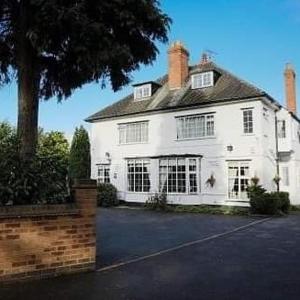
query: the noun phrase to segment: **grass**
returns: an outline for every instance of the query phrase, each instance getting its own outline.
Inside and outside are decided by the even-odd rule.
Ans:
[[[192,206],[190,205],[181,205],[171,206],[169,205],[167,209],[168,211],[178,213],[190,213],[211,214],[232,215],[248,215],[249,213],[249,208],[247,207],[241,207],[223,206],[203,205]]]

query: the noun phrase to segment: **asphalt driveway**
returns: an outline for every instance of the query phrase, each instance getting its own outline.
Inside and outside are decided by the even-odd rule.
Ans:
[[[207,215],[191,214],[182,213],[182,214],[147,211],[139,209],[99,209],[97,221],[98,234],[97,239],[97,264],[99,268],[116,263],[133,259],[137,257],[148,255],[156,252],[174,247],[181,244],[196,240],[201,239],[217,234],[229,231],[233,229],[253,222],[260,219],[248,217]]]
[[[0,287],[0,299],[56,299],[213,299],[300,299],[300,215],[294,215],[287,217],[264,220],[246,217],[235,217],[185,214],[165,214],[133,210],[105,209],[100,211],[97,222],[98,228],[99,258],[97,272],[17,284]],[[129,262],[123,265],[117,265],[121,262]]]

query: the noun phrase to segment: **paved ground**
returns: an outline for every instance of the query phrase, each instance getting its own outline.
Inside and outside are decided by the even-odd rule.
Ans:
[[[240,299],[244,300],[263,299],[300,299],[300,215],[294,215],[286,218],[275,218],[235,232],[196,244],[113,269],[103,271],[0,287],[0,299],[30,299],[34,300],[63,299],[152,299]],[[245,217],[233,217],[183,214],[159,214],[141,211],[116,209],[100,211],[98,222],[101,259],[99,263],[99,268],[118,262],[146,255],[190,241],[229,231],[257,220]]]
[[[98,255],[97,259],[98,268],[122,261],[131,259],[176,246],[180,244],[199,239],[236,228],[258,219],[254,218],[208,215],[163,213],[133,209],[99,209],[97,223],[98,242],[97,243]]]

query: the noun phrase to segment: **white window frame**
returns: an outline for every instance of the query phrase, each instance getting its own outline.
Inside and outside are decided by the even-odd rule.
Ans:
[[[283,166],[281,167],[282,181],[282,185],[286,187],[290,186],[289,166]]]
[[[250,135],[254,133],[254,121],[253,116],[254,118],[253,109],[254,108],[244,108],[246,109],[242,109],[243,123],[243,133],[247,135],[249,134]],[[250,116],[246,114],[250,113]]]
[[[176,117],[177,136],[177,140],[181,140],[198,139],[215,137],[216,124],[215,119],[215,113],[208,113],[206,114],[189,115]]]
[[[163,192],[162,184],[161,179],[164,175],[166,176],[164,184],[166,188],[165,192],[170,195],[175,194],[185,194],[196,195],[201,192],[200,179],[200,174],[201,168],[200,159],[196,157],[169,157],[167,158],[163,158],[159,159],[158,164],[158,170],[159,178],[158,182],[159,186],[159,192]],[[185,182],[185,191],[180,193],[179,188],[179,184],[178,174],[185,174],[184,178]],[[175,174],[175,191],[169,192],[169,174]],[[185,172],[178,171],[178,160],[185,160]],[[191,175],[196,175],[196,191],[191,191]],[[169,168],[171,160],[176,162],[176,172],[170,172]],[[190,162],[195,160],[196,164],[196,170],[190,170]],[[161,161],[166,161],[166,165],[164,167],[166,168],[166,172],[161,172]]]
[[[149,138],[149,121],[141,121],[139,122],[135,122],[118,124],[119,136],[119,143],[120,145],[131,144],[138,144],[147,143]]]
[[[110,175],[110,165],[108,164],[98,164],[97,167],[97,182],[100,183],[109,183],[111,182]]]
[[[214,85],[214,76],[213,71],[208,71],[210,72],[206,72],[194,74],[191,77],[191,88],[193,89],[197,89],[202,88],[209,87]]]
[[[151,97],[152,93],[152,85],[150,84],[145,84],[143,85],[142,85],[134,87],[134,99],[137,101],[143,100],[148,98]]]
[[[286,120],[278,120],[277,123],[277,130],[278,138],[285,139],[286,137]]]
[[[126,171],[127,191],[131,193],[149,193],[151,190],[151,160],[147,158],[142,158],[144,159],[127,159],[126,162]],[[138,190],[136,182],[137,178],[137,175],[140,175],[142,180],[141,181],[141,190]],[[130,181],[129,179],[130,175],[133,175],[133,189],[130,188]],[[149,185],[145,185],[145,181],[144,181],[146,173],[148,176]],[[141,171],[137,173],[136,166],[141,163]],[[129,172],[129,165],[133,163],[133,172]],[[148,167],[148,172],[145,172],[145,165],[149,166]]]
[[[249,200],[247,192],[241,190],[241,187],[244,186],[244,183],[247,179],[249,185],[251,177],[250,171],[251,173],[251,168],[250,161],[244,160],[245,161],[240,160],[242,161],[227,161],[227,198],[231,201],[249,201]],[[231,187],[234,189],[234,187],[236,184],[236,182],[233,183],[233,187],[230,183],[231,179],[237,180],[237,191],[238,195],[234,198],[232,192]],[[230,175],[230,167],[233,168],[237,168],[238,174],[234,175]],[[248,169],[247,175],[241,175],[241,171],[242,167],[247,167]],[[246,197],[242,197],[242,193],[243,191],[246,195]],[[244,181],[242,185],[242,180]]]

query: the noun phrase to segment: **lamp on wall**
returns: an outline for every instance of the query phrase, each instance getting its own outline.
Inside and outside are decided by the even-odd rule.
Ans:
[[[232,152],[233,150],[233,146],[231,144],[227,146],[227,151]]]

